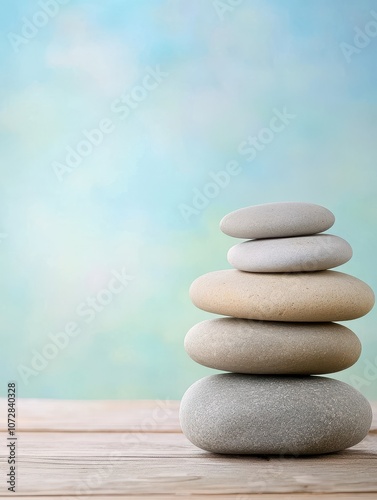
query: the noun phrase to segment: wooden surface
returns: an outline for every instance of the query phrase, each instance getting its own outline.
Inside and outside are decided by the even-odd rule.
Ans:
[[[284,457],[266,457],[224,456],[207,453],[193,446],[181,433],[178,420],[178,402],[164,401],[77,401],[17,400],[18,420],[17,494],[7,492],[4,479],[8,470],[6,459],[6,437],[5,418],[1,419],[0,427],[2,448],[1,452],[0,497],[9,496],[24,500],[28,497],[59,500],[92,497],[96,500],[132,498],[158,500],[176,498],[239,500],[253,499],[276,500],[308,500],[319,499],[326,500],[377,499],[377,403],[373,404],[374,419],[371,431],[365,440],[354,448],[335,454],[302,458]],[[1,415],[6,415],[5,400],[0,400]]]

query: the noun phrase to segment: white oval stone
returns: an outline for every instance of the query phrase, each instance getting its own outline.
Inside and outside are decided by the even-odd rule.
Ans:
[[[270,238],[309,235],[325,231],[331,227],[335,222],[335,218],[332,212],[325,208],[319,205],[301,202],[284,202],[280,203],[272,203],[252,206],[240,209],[230,213],[223,218],[220,223],[220,229],[227,235],[243,239]]]
[[[204,321],[191,328],[187,334],[184,343],[186,351],[193,360],[203,365],[214,369],[247,374],[296,375],[324,374],[343,370],[353,365],[359,358],[361,351],[361,344],[357,336],[346,327],[336,323],[290,323],[269,321],[265,322],[232,318],[217,318]]]
[[[227,258],[230,264],[241,271],[270,273],[279,272],[298,272],[326,270],[342,265],[352,258],[352,249],[348,242],[337,236],[326,234],[315,234],[317,235],[272,239],[260,239],[243,242],[234,246],[229,250]]]
[[[371,288],[364,282],[350,275],[334,271],[321,271],[301,273],[252,273],[229,269],[207,273],[194,281],[190,288],[190,298],[197,307],[212,313],[240,318],[273,321],[313,322],[344,321],[358,318],[368,313],[374,305],[374,294]]]
[[[182,429],[187,438],[198,447],[211,452],[229,454],[273,454],[306,455],[336,452],[355,445],[367,436],[372,420],[372,410],[367,400],[354,388],[340,381],[324,377],[297,377],[244,375],[231,373],[215,375],[199,380],[188,389],[182,399],[180,409],[180,420]]]

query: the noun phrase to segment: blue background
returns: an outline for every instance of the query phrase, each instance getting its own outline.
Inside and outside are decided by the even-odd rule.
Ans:
[[[5,394],[7,380],[18,379],[20,396],[70,398],[179,398],[193,381],[213,371],[191,362],[183,348],[183,338],[189,327],[211,315],[196,309],[188,299],[188,286],[199,274],[227,267],[226,252],[235,241],[221,233],[217,224],[225,214],[239,207],[274,201],[309,201],[327,206],[338,218],[332,231],[351,242],[355,258],[340,269],[364,280],[377,290],[376,180],[377,88],[377,30],[377,2],[364,0],[263,0],[136,0],[46,1],[15,0],[1,5],[1,164],[0,223],[1,393]],[[377,367],[376,312],[348,324],[359,336],[365,349],[357,365],[335,377],[349,382],[371,398],[377,399]],[[264,131],[276,111],[292,116],[279,134]],[[251,154],[242,153],[241,143],[259,134],[268,141]],[[213,176],[228,167],[231,161],[234,170],[214,187]],[[372,35],[354,40],[358,28]],[[112,278],[123,273],[124,285]],[[52,336],[61,347],[51,347]],[[107,132],[92,132],[100,126]],[[60,333],[66,329],[77,336]]]

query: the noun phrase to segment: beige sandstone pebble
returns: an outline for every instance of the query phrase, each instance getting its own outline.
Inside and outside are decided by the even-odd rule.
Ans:
[[[274,321],[313,322],[342,321],[355,319],[368,313],[374,305],[374,293],[368,285],[355,277],[335,271],[320,271],[314,272],[281,274],[277,273],[251,273],[235,270],[222,270],[205,274],[194,281],[190,288],[190,296],[193,302],[198,308],[217,314],[239,318]]]

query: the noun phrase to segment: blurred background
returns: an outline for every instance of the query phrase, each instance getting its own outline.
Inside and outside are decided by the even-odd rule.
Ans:
[[[215,372],[193,363],[183,349],[183,339],[190,326],[212,316],[192,306],[187,293],[192,280],[206,272],[229,267],[225,252],[237,241],[221,233],[217,225],[225,214],[240,207],[274,201],[309,201],[327,206],[338,218],[331,232],[350,241],[355,257],[339,270],[355,275],[377,290],[376,178],[377,90],[377,6],[374,0],[89,0],[15,0],[1,5],[1,164],[0,223],[1,395],[5,395],[7,381],[17,379],[20,397],[77,398],[179,399],[188,386],[200,377]],[[360,389],[367,397],[377,399],[377,357],[376,310],[366,317],[346,324],[358,334],[363,344],[363,356],[353,368],[334,376]]]

